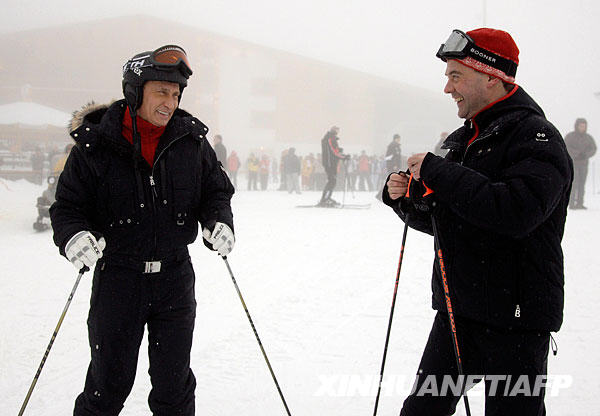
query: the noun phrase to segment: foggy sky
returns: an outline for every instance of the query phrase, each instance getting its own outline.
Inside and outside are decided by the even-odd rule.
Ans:
[[[414,2],[374,0],[368,1],[346,0],[292,1],[256,0],[252,2],[204,0],[200,1],[141,1],[91,0],[87,2],[59,0],[48,2],[37,0],[3,0],[4,12],[0,18],[0,32],[4,33],[109,17],[137,14],[152,15],[263,45],[337,64],[439,92],[443,97],[444,73],[445,65],[435,57],[436,50],[454,28],[468,30],[484,26],[508,30],[521,50],[517,80],[545,110],[548,118],[564,133],[572,128],[575,117],[587,117],[591,135],[600,136],[600,99],[593,94],[600,91],[599,73],[600,55],[598,51],[600,4],[592,0],[572,1],[540,0],[526,1],[514,0],[492,1],[488,0],[450,1],[429,0]],[[10,45],[1,45],[2,56],[8,56]],[[149,50],[157,45],[148,45]]]

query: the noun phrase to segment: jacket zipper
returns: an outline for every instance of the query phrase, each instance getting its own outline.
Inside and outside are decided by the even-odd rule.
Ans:
[[[149,177],[149,182],[151,187],[153,216],[154,240],[154,248],[152,258],[154,261],[156,258],[158,247],[158,223],[156,203],[158,196],[156,189],[156,184],[154,178],[154,169],[158,162],[160,158],[169,147],[187,135],[188,133],[183,135],[176,138],[169,143],[159,154],[156,158],[151,169],[151,173]],[[167,197],[163,195],[163,197]]]
[[[493,133],[489,133],[484,136],[481,136],[479,137],[468,145],[466,148],[461,161],[461,165],[463,165],[466,158],[467,153],[470,147],[475,144],[488,139],[493,136]]]
[[[461,161],[461,165],[463,165],[466,158],[467,153],[470,147],[474,144],[488,139],[494,135],[494,134],[495,133],[491,132],[483,136],[479,137],[469,144],[467,146],[464,153]],[[517,293],[517,297],[517,302],[515,305],[514,317],[517,318],[521,318],[520,300],[518,300],[519,296],[519,293]],[[473,126],[473,121],[471,121],[471,129]],[[519,289],[517,287],[517,291],[518,292]]]

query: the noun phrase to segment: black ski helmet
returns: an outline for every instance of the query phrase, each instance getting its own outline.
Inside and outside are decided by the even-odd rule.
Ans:
[[[148,51],[137,54],[127,61],[123,67],[123,78],[122,83],[123,93],[129,107],[134,112],[139,108],[143,100],[143,87],[146,81],[164,81],[177,83],[180,87],[179,101],[184,89],[187,85],[187,80],[192,73],[187,56],[184,49],[175,45],[167,45],[159,48],[154,51]]]

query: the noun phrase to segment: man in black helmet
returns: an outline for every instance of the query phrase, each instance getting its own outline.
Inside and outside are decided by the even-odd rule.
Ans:
[[[178,108],[182,93],[192,72],[185,51],[177,46],[170,45],[136,55],[123,67],[123,88],[125,99],[106,105],[88,105],[74,115],[69,130],[76,144],[71,152],[57,186],[56,201],[50,209],[55,242],[61,253],[78,269],[95,266],[88,323],[91,358],[84,389],[75,402],[74,415],[115,415],[120,412],[134,382],[140,344],[146,325],[148,332],[148,349],[152,387],[148,401],[153,415],[194,415],[195,376],[189,366],[195,316],[194,273],[187,248],[197,238],[199,221],[202,226],[205,245],[223,256],[227,256],[234,246],[233,221],[230,203],[234,190],[206,138],[208,128],[193,116]]]

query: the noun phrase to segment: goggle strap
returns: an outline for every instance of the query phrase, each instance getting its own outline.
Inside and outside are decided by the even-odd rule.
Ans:
[[[470,41],[460,50],[446,50],[446,44],[441,45],[436,55],[439,58],[444,60],[451,59],[463,59],[467,57],[471,57],[477,61],[483,63],[500,70],[510,77],[515,77],[517,69],[517,64],[513,61],[496,54],[476,45],[474,42]],[[457,32],[455,31],[451,36],[451,38]]]
[[[517,66],[515,62],[489,51],[474,44],[470,44],[466,53],[467,55],[478,61],[500,70],[504,72],[507,75],[512,77],[516,76]]]

